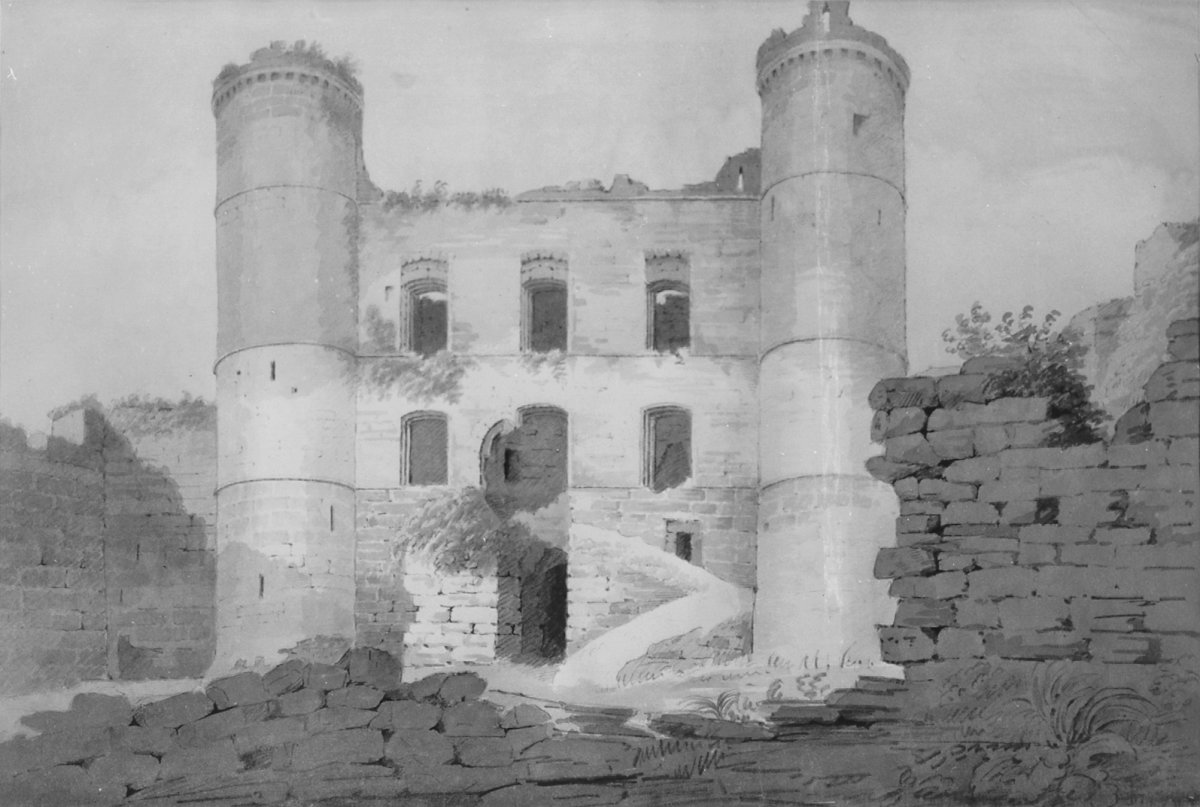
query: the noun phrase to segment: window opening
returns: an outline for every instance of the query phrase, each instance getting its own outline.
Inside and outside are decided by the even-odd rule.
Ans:
[[[691,416],[686,410],[675,408],[666,408],[649,411],[646,418],[646,475],[647,485],[656,492],[679,486],[691,476]]]
[[[675,534],[675,552],[676,556],[685,561],[691,562],[692,558],[692,534],[685,532],[679,532]]]
[[[270,365],[270,380],[276,380],[276,362],[271,360]]]
[[[648,341],[651,348],[660,353],[673,353],[690,346],[690,297],[687,287],[680,283],[668,282],[652,284],[648,289],[649,327]]]
[[[542,282],[527,285],[528,337],[528,348],[535,352],[549,352],[553,350],[567,350],[567,290],[565,284],[553,281],[549,282]]]
[[[259,573],[258,578],[259,587],[258,585],[258,595],[260,599],[264,598],[265,588],[265,576]]]
[[[867,116],[855,113],[852,119],[852,130],[854,135],[858,135],[861,128],[867,119]]]
[[[334,524],[334,507],[332,504],[329,509],[329,528],[332,533],[335,529]]]
[[[405,446],[405,483],[411,485],[442,485],[447,483],[448,473],[447,448],[447,424],[444,416],[437,414],[426,414],[411,417],[406,422],[404,430]]]
[[[424,356],[430,356],[446,348],[448,341],[448,296],[443,286],[423,284],[410,290],[409,299],[409,344],[412,351]]]

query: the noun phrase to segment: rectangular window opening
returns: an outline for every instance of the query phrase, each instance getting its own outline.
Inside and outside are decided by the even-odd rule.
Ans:
[[[430,356],[446,348],[448,340],[448,297],[445,291],[441,289],[413,292],[410,301],[410,346],[413,351],[423,356]]]
[[[447,425],[444,417],[430,416],[412,418],[408,423],[406,429],[407,473],[407,483],[411,485],[443,485],[447,483],[448,473]]]
[[[261,600],[264,596],[265,590],[265,579],[264,575],[260,574],[258,576],[258,596]]]
[[[673,353],[690,346],[690,297],[686,289],[680,286],[669,286],[650,290],[650,346],[656,351],[662,353]]]
[[[334,507],[332,504],[329,509],[329,528],[332,533],[335,529],[334,524]]]
[[[867,119],[868,116],[859,114],[853,114],[852,129],[854,135],[858,135],[861,128]]]
[[[276,380],[276,362],[271,360],[270,365],[270,380]]]
[[[679,409],[667,409],[651,412],[647,418],[647,459],[647,484],[653,491],[660,492],[681,485],[691,476],[691,418],[687,411]]]
[[[675,535],[675,555],[681,559],[686,561],[691,562],[692,558],[692,537],[691,533],[685,532],[677,532]]]
[[[528,291],[528,348],[535,352],[565,351],[567,347],[567,290],[565,285],[556,284],[532,287]]]

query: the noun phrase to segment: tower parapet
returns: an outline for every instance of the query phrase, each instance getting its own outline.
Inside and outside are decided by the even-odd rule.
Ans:
[[[362,93],[349,71],[299,43],[289,49],[278,43],[255,53],[247,65],[226,67],[215,81],[212,101],[217,133],[217,187],[218,357],[216,366],[218,405],[218,572],[216,673],[238,665],[272,664],[291,648],[327,644],[343,646],[353,641],[355,499],[354,424],[354,374],[357,331],[358,224],[357,190],[361,163]]]

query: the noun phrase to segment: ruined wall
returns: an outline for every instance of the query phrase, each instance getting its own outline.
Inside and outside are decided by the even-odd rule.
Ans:
[[[212,488],[215,475],[215,436],[212,407],[194,401],[186,406],[131,406],[106,412],[78,409],[57,420],[46,450],[30,448],[19,430],[10,430],[3,449],[2,508],[5,580],[2,585],[6,683],[11,692],[101,678],[137,679],[187,677],[203,674],[212,658],[215,571],[212,541]]]
[[[758,217],[756,199],[632,198],[597,201],[525,201],[506,207],[470,211],[451,206],[428,212],[387,211],[381,204],[363,205],[357,484],[399,511],[412,499],[401,484],[402,417],[416,411],[436,411],[447,415],[450,487],[480,485],[484,438],[501,421],[516,426],[522,406],[556,406],[567,413],[569,502],[572,522],[597,526],[664,551],[668,521],[698,521],[702,567],[731,583],[753,586],[757,450]],[[668,585],[575,549],[569,544],[571,641],[627,620],[641,609],[679,595]],[[448,353],[424,359],[399,352],[401,265],[414,256],[446,261],[451,329]],[[564,258],[569,297],[567,353],[521,354],[521,258],[531,250]],[[647,347],[646,254],[673,250],[686,253],[691,294],[691,349],[663,356]],[[681,487],[655,495],[644,485],[643,411],[662,404],[686,407],[692,418],[692,478]],[[558,518],[558,503],[526,518],[549,543],[568,545]],[[595,598],[602,589],[613,599],[609,604]]]
[[[105,527],[105,585],[111,647],[110,663],[113,677],[127,679],[201,676],[212,661],[214,643],[215,543],[216,426],[214,407],[193,401],[176,406],[156,405],[116,407],[107,412],[104,451]]]
[[[31,449],[22,430],[0,424],[0,669],[4,669],[0,694],[15,694],[43,687],[50,688],[104,677],[107,670],[107,620],[104,591],[104,489],[98,445],[80,446],[52,437],[46,449]]]
[[[981,658],[1012,660],[1083,659],[1110,665],[1150,665],[1200,656],[1196,626],[1200,621],[1200,545],[1197,541],[1200,440],[1200,321],[1177,321],[1167,330],[1170,362],[1160,366],[1145,386],[1145,403],[1134,410],[1111,443],[1046,448],[1046,398],[992,399],[979,361],[969,361],[958,376],[885,380],[873,392],[874,434],[885,446],[885,455],[868,463],[876,477],[892,482],[901,502],[895,545],[879,552],[874,573],[892,580],[891,594],[900,601],[893,625],[880,628],[884,659],[904,665],[910,682],[944,675],[947,668]]]
[[[1167,347],[1162,324],[1197,315],[1200,304],[1200,221],[1161,224],[1147,240],[1138,243],[1135,251],[1134,294],[1088,308],[1072,317],[1070,325],[1090,349],[1084,357],[1084,371],[1094,388],[1092,398],[1115,418],[1141,399],[1142,387],[1163,358]]]

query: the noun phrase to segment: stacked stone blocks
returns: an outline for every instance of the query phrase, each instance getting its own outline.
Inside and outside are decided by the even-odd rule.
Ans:
[[[24,719],[41,734],[0,744],[0,791],[13,798],[77,804],[116,804],[132,797],[152,803],[272,803],[292,799],[392,797],[424,793],[481,793],[522,782],[546,784],[632,776],[638,737],[565,739],[555,730],[550,713],[527,702],[506,710],[481,698],[486,683],[473,673],[436,674],[410,684],[400,684],[400,664],[387,652],[363,648],[350,651],[335,665],[288,661],[263,674],[245,672],[211,682],[203,691],[186,692],[133,708],[124,697],[93,694],[78,695],[67,712],[42,712]]]
[[[873,437],[885,445],[885,453],[867,463],[874,476],[892,483],[901,502],[895,545],[878,553],[875,576],[891,580],[891,594],[900,601],[893,624],[880,629],[884,659],[905,665],[908,678],[919,678],[922,664],[988,657],[1019,660],[1080,659],[1110,664],[1153,664],[1200,656],[1200,547],[1197,462],[1200,457],[1200,384],[1197,319],[1171,324],[1169,358],[1146,383],[1146,400],[1120,421],[1112,441],[1059,448],[1045,445],[1057,423],[1048,420],[1045,398],[995,398],[988,371],[1004,367],[993,359],[970,359],[958,376],[882,380],[871,393]]]

